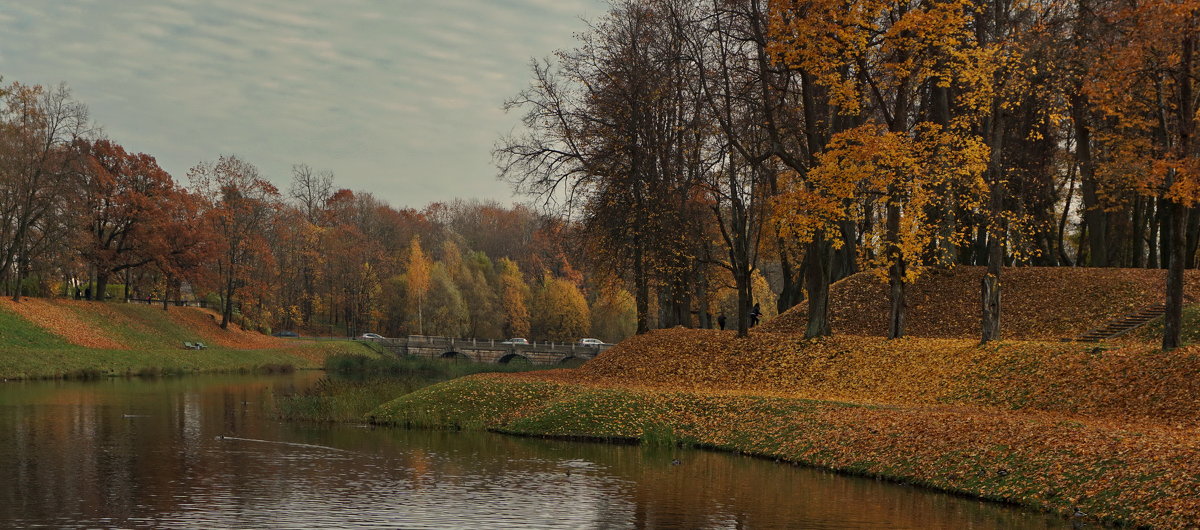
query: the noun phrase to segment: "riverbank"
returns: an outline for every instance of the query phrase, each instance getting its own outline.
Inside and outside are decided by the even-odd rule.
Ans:
[[[222,330],[213,312],[197,308],[171,307],[167,312],[158,307],[128,304],[27,298],[18,303],[7,300],[0,301],[0,379],[87,378],[140,375],[149,376],[184,373],[278,371],[320,368],[326,357],[337,354],[377,355],[361,343],[346,341],[317,341],[276,338],[233,326]],[[186,342],[206,344],[206,348],[199,350],[183,348]]]
[[[844,336],[809,342],[794,335],[761,333],[739,341],[726,331],[662,330],[626,341],[579,369],[525,374],[483,375],[443,383],[391,401],[368,414],[377,423],[443,428],[484,429],[523,435],[591,438],[711,447],[914,484],[1073,516],[1079,510],[1103,522],[1174,527],[1200,526],[1200,416],[1200,357],[1194,347],[1164,354],[1147,345],[1127,344],[1113,350],[1075,343],[1010,342],[978,348],[973,341],[945,339],[884,339]]]

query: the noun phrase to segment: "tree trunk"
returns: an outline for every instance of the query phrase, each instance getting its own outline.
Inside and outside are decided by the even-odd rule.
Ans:
[[[886,210],[886,231],[889,242],[888,254],[889,262],[889,283],[890,305],[888,339],[901,338],[904,332],[905,316],[905,296],[906,288],[905,279],[907,263],[899,246],[899,235],[901,212],[899,206],[889,201]]]
[[[95,289],[94,295],[96,300],[103,302],[107,301],[106,293],[108,284],[109,283],[110,273],[107,269],[102,268],[98,268],[97,271]]]
[[[1186,214],[1186,242],[1184,262],[1185,262],[1185,268],[1196,268],[1196,256],[1198,248],[1200,245],[1200,209],[1194,208],[1185,208]]]
[[[634,265],[635,304],[637,319],[637,334],[643,334],[649,331],[648,319],[649,303],[649,288],[646,268],[644,261],[644,254],[640,238],[635,242]]]
[[[231,273],[226,285],[222,315],[222,319],[220,323],[221,329],[227,329],[232,317],[233,306],[234,282],[233,276]]]
[[[840,248],[833,251],[833,265],[830,275],[830,282],[834,282],[858,272],[856,226],[853,220],[843,220],[838,223],[842,244]]]
[[[745,270],[735,271],[735,282],[737,286],[737,308],[738,314],[737,323],[737,337],[747,337],[750,326],[750,315],[752,304],[752,295],[748,275]]]
[[[1004,229],[1002,224],[988,237],[988,272],[983,278],[982,292],[983,296],[982,321],[979,342],[984,344],[1000,339],[1001,307],[1000,293],[1001,289],[1000,280],[1001,267],[1004,263],[1004,248],[1002,244]],[[998,206],[1002,200],[1000,182],[992,186],[991,206]],[[1001,224],[1000,217],[996,217],[992,223]]]
[[[824,231],[818,229],[809,244],[804,267],[808,301],[808,323],[805,336],[809,338],[824,336],[829,336],[831,332],[828,304],[830,277],[830,245],[825,239]]]
[[[1088,227],[1089,265],[1095,267],[1108,267],[1108,256],[1106,215],[1099,203],[1090,139],[1090,129],[1087,122],[1087,99],[1079,87],[1071,98],[1071,108],[1076,140],[1076,157],[1080,172],[1084,220]]]
[[[1166,283],[1166,312],[1164,316],[1164,332],[1162,346],[1163,350],[1170,350],[1180,346],[1182,317],[1184,268],[1185,262],[1184,254],[1186,243],[1184,231],[1186,220],[1186,208],[1172,200],[1170,206],[1171,234],[1169,250],[1170,254]]]
[[[20,302],[22,293],[22,285],[24,278],[24,270],[23,263],[24,259],[22,255],[18,253],[15,260],[16,267],[15,268],[15,286],[12,299],[15,302]]]
[[[789,259],[786,252],[783,247],[783,242],[780,240],[780,260],[782,280],[782,286],[781,291],[777,300],[777,310],[780,314],[800,303],[803,299],[803,278],[805,270],[803,263],[802,263],[799,271],[793,270]]]
[[[1142,268],[1145,264],[1144,237],[1145,227],[1145,222],[1149,208],[1149,201],[1140,197],[1136,197],[1134,205],[1134,216],[1131,240],[1132,267],[1137,268]]]

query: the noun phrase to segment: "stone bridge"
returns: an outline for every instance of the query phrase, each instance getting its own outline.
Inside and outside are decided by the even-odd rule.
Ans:
[[[528,344],[506,344],[493,339],[455,338],[412,335],[404,338],[373,339],[369,341],[396,355],[410,355],[428,358],[460,360],[489,363],[506,364],[512,362],[526,362],[543,365],[568,364],[589,360],[612,345],[585,346],[573,343],[539,342]]]

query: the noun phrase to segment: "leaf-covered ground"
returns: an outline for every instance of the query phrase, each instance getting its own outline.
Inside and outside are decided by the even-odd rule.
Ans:
[[[1002,334],[1004,338],[1024,340],[1055,340],[1074,336],[1100,326],[1107,321],[1163,301],[1165,270],[1064,267],[1015,267],[1002,270]],[[947,271],[931,271],[909,286],[906,301],[908,306],[906,334],[913,337],[976,338],[980,335],[980,285],[985,267],[957,267]],[[886,336],[889,306],[886,283],[869,271],[846,278],[832,285],[830,295],[831,325],[835,334]],[[802,333],[807,325],[806,307],[802,304],[763,324],[762,331]],[[1200,297],[1200,270],[1188,270],[1185,293],[1191,303]]]
[[[1113,350],[1078,343],[1013,341],[979,348],[974,340],[917,338],[889,341],[876,337],[838,336],[813,342],[792,334],[758,333],[738,341],[731,332],[671,329],[631,338],[575,370],[473,377],[441,385],[395,400],[371,413],[376,421],[420,425],[486,428],[523,434],[642,439],[666,436],[683,442],[766,455],[835,469],[881,476],[1071,514],[1076,506],[1101,519],[1167,527],[1200,526],[1200,399],[1200,346],[1163,353],[1148,345],[1125,344]]]

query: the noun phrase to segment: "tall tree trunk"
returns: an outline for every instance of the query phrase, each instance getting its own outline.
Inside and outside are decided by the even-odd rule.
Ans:
[[[1164,320],[1163,350],[1173,349],[1181,345],[1184,266],[1187,258],[1183,255],[1187,249],[1186,235],[1188,207],[1171,200],[1171,256],[1166,284],[1166,312]],[[1179,151],[1182,157],[1192,156],[1191,147],[1192,126],[1196,113],[1192,91],[1192,68],[1195,38],[1194,33],[1187,32],[1182,40],[1182,48],[1180,85],[1179,128]],[[1169,192],[1177,176],[1173,167],[1168,172],[1165,184]]]
[[[1001,268],[1003,264],[1003,227],[997,227],[989,237],[987,246],[988,250],[988,266],[987,271],[983,278],[981,287],[982,299],[981,344],[1000,339],[1001,323]],[[991,201],[994,206],[1001,201],[1000,183],[994,184]],[[1000,218],[995,218],[991,223],[1000,224]]]
[[[1185,268],[1196,268],[1196,256],[1198,248],[1200,245],[1200,209],[1191,207],[1186,209],[1186,223],[1185,234],[1186,232],[1185,263]]]
[[[777,312],[780,314],[800,303],[803,299],[803,277],[805,270],[803,263],[798,271],[794,270],[791,265],[791,261],[782,247],[783,244],[781,240],[780,245],[780,261],[782,280],[782,287],[777,300]]]
[[[753,301],[749,278],[744,270],[735,271],[735,282],[737,285],[737,308],[738,314],[737,323],[737,337],[747,337],[750,326],[750,314]]]
[[[1149,201],[1141,197],[1136,197],[1134,205],[1134,216],[1132,233],[1131,238],[1131,251],[1132,259],[1131,266],[1135,268],[1140,268],[1144,267],[1145,261],[1144,240],[1145,222],[1149,208]]]
[[[24,266],[25,259],[23,253],[17,253],[15,261],[15,280],[12,300],[15,302],[20,302],[22,294],[22,284],[24,280],[25,267]]]
[[[1153,269],[1159,267],[1158,236],[1161,214],[1157,200],[1153,198],[1147,198],[1147,212],[1148,232],[1145,243],[1147,250],[1147,256],[1145,267]]]
[[[1092,154],[1087,112],[1088,103],[1081,87],[1077,86],[1071,98],[1071,108],[1076,140],[1076,159],[1080,171],[1084,221],[1088,226],[1088,265],[1095,267],[1108,267],[1107,224],[1107,217],[1100,204],[1095,177],[1095,169]]]
[[[1164,332],[1162,346],[1163,350],[1170,350],[1180,346],[1182,318],[1184,266],[1185,262],[1184,254],[1186,243],[1184,231],[1186,220],[1186,208],[1174,201],[1170,201],[1171,236],[1169,249],[1170,255],[1165,287],[1166,291],[1166,313],[1164,317]]]
[[[830,245],[825,239],[824,230],[818,229],[809,244],[804,267],[808,301],[808,323],[805,336],[809,338],[831,335],[831,329],[829,318],[830,254]]]
[[[1071,266],[1075,264],[1066,251],[1065,246],[1065,231],[1068,219],[1076,185],[1076,171],[1077,165],[1073,164],[1070,169],[1069,174],[1069,186],[1064,203],[1064,207],[1059,221],[1056,240],[1057,250],[1060,261],[1063,265]]]
[[[110,271],[103,267],[97,269],[95,289],[95,299],[101,302],[106,302],[107,300],[106,292],[110,277]]]
[[[905,279],[907,264],[899,245],[899,236],[901,217],[901,207],[889,199],[886,209],[886,232],[889,243],[888,251],[889,271],[889,283],[890,305],[888,339],[903,337],[905,321],[905,296],[906,286]]]
[[[834,282],[858,272],[857,228],[853,220],[842,220],[838,222],[839,234],[841,238],[841,247],[833,251],[833,265],[829,281]]]
[[[222,312],[222,319],[220,323],[221,329],[227,329],[229,324],[232,319],[233,305],[233,297],[235,289],[234,278],[232,272],[226,282],[224,301]]]
[[[634,263],[635,305],[637,320],[637,334],[643,334],[649,332],[649,321],[648,317],[649,305],[649,285],[646,267],[644,261],[644,252],[640,236],[635,240]]]

